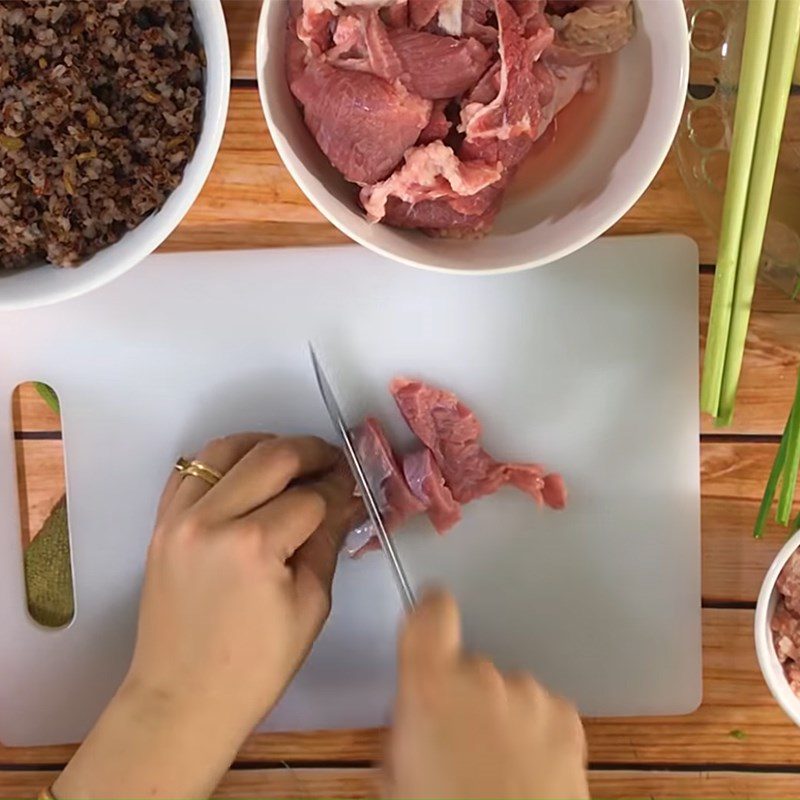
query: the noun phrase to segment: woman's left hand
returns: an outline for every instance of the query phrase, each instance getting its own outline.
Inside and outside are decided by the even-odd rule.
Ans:
[[[226,704],[239,710],[253,725],[273,706],[304,659],[329,613],[331,584],[342,538],[363,504],[353,497],[354,482],[341,452],[316,437],[284,438],[245,434],[212,441],[196,458],[224,475],[214,487],[197,478],[174,475],[166,486],[150,548],[140,613],[138,639],[128,680],[162,691],[174,691],[176,687],[197,697],[224,695]]]
[[[307,655],[329,612],[332,579],[342,538],[363,512],[363,503],[353,496],[353,479],[340,451],[315,437],[283,438],[261,434],[243,434],[212,441],[196,458],[224,476],[213,487],[199,477],[172,475],[164,492],[149,552],[141,603],[136,648],[128,676],[92,733],[54,786],[55,796],[196,796],[210,793],[251,729],[272,708]]]

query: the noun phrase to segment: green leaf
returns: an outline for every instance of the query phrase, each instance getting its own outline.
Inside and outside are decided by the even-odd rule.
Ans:
[[[35,388],[44,401],[53,412],[60,415],[60,405],[58,397],[55,391],[47,384],[39,382],[34,382]]]

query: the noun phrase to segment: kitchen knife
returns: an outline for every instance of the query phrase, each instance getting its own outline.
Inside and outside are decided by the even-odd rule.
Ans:
[[[312,344],[309,341],[309,351],[320,392],[328,414],[340,440],[357,487],[366,507],[369,518],[376,531],[382,549],[387,558],[406,612],[413,609],[415,605],[414,594],[390,535],[386,529],[380,509],[376,499],[376,494],[357,452],[353,438],[341,411],[332,388],[326,376]]]

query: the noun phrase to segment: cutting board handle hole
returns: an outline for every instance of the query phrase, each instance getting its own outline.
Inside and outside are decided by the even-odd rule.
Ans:
[[[25,586],[28,612],[35,621],[46,628],[61,628],[69,624],[74,617],[75,603],[70,539],[67,509],[66,485],[60,404],[57,392],[48,384],[31,381],[18,385],[12,394],[12,408],[15,438],[16,463]]]

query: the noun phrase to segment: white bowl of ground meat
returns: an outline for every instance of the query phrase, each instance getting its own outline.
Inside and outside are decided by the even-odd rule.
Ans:
[[[218,151],[226,119],[230,84],[230,62],[227,32],[220,0],[39,0],[35,2],[0,3],[0,310],[22,309],[70,299],[107,283],[134,266],[164,241],[188,211],[203,186]]]
[[[683,0],[269,0],[264,0],[257,38],[257,73],[264,112],[278,152],[304,193],[331,222],[354,240],[383,255],[419,267],[458,272],[500,272],[539,266],[568,254],[605,232],[633,205],[652,180],[668,152],[681,115],[688,78],[688,40]]]
[[[776,556],[765,577],[757,602],[755,617],[755,643],[759,664],[766,682],[773,696],[788,716],[800,727],[800,531],[797,531],[786,543]]]

